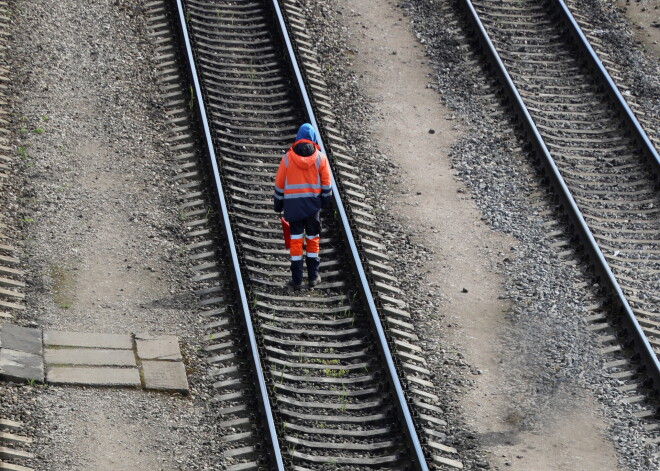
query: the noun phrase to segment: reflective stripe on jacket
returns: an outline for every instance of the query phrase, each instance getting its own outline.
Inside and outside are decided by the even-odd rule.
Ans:
[[[289,221],[297,221],[310,217],[320,210],[330,198],[332,194],[331,173],[327,158],[312,141],[302,140],[295,142],[281,160],[275,179],[274,207],[278,212],[283,210],[285,219]],[[316,148],[311,156],[299,156],[293,149],[295,145],[302,142],[311,144]]]

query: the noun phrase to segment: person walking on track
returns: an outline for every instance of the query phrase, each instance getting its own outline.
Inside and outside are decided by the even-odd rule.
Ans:
[[[320,209],[330,205],[332,194],[332,177],[327,157],[321,152],[317,142],[316,130],[308,123],[300,126],[295,141],[281,160],[275,179],[274,210],[280,214],[283,210],[285,220],[289,222],[291,236],[290,249],[292,280],[287,285],[295,290],[301,290],[303,277],[303,243],[306,242],[306,262],[308,274],[308,283],[311,289],[322,280],[319,274]]]

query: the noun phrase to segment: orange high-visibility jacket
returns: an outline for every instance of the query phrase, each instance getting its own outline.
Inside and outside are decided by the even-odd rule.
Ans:
[[[306,139],[302,139],[294,143],[281,160],[275,179],[274,210],[278,212],[284,210],[284,216],[287,221],[298,221],[312,216],[330,201],[332,194],[331,172],[327,157],[320,151],[318,145]],[[310,143],[316,148],[311,156],[301,156],[295,153],[293,149],[297,143]]]

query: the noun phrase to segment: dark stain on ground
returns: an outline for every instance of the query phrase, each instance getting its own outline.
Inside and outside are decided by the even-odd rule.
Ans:
[[[509,431],[505,432],[490,432],[474,434],[482,446],[488,447],[500,445],[507,445],[509,446],[518,444],[520,440],[518,436],[518,432],[514,431]]]

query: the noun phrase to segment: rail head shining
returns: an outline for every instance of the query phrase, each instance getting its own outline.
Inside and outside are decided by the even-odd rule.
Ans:
[[[222,219],[233,268],[233,277],[239,293],[241,310],[248,341],[248,347],[258,393],[258,399],[263,412],[268,435],[267,439],[272,459],[277,470],[285,471],[273,415],[252,322],[252,318],[240,268],[239,260],[231,225],[228,214],[227,206],[219,173],[213,141],[206,110],[191,43],[187,28],[186,17],[181,0],[176,1],[180,32],[186,51],[187,61],[195,95],[194,104],[203,128],[204,143],[209,157],[218,198],[218,202],[222,215]]]
[[[598,56],[592,47],[564,0],[553,0],[555,8],[559,11],[560,17],[578,45],[578,47],[584,51],[591,66],[596,72],[608,93],[624,115],[626,123],[635,140],[638,142],[648,159],[656,177],[660,179],[660,157],[653,144],[634,114],[630,108],[627,102]]]
[[[341,223],[341,229],[351,252],[351,260],[358,274],[362,294],[368,305],[370,315],[369,319],[376,333],[381,353],[386,362],[386,370],[390,384],[393,388],[398,414],[403,423],[403,431],[411,452],[415,469],[427,471],[428,466],[422,449],[399,377],[395,367],[382,324],[365,272],[342,200],[333,175],[332,188],[334,199]],[[287,50],[288,58],[295,74],[296,80],[305,105],[309,120],[317,131],[320,149],[327,155],[313,108],[294,49],[278,0],[272,0],[274,10],[276,14]]]
[[[660,363],[655,353],[634,314],[622,290],[566,184],[530,114],[477,13],[471,0],[462,0],[461,4],[465,10],[471,23],[475,29],[479,41],[512,101],[512,105],[516,110],[554,187],[562,201],[563,205],[576,229],[596,271],[610,288],[615,302],[621,310],[623,320],[627,327],[641,361],[656,390],[660,390]]]

